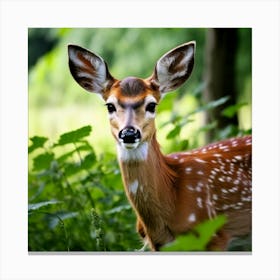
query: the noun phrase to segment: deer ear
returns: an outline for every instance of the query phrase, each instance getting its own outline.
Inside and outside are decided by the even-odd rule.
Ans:
[[[111,75],[108,70],[107,64],[102,58],[95,54],[85,49],[75,45],[68,45],[69,67],[72,75],[79,85],[88,91],[98,93],[102,95],[111,87],[115,79]]]
[[[195,43],[196,42],[192,41],[191,42],[181,45],[170,51],[164,55],[157,61],[154,72],[151,78],[151,82],[157,85],[159,88],[160,93],[165,93],[174,90],[183,84],[187,80],[191,73],[193,68],[194,63]]]

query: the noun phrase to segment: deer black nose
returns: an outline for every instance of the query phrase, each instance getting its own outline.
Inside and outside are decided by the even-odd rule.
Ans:
[[[125,128],[119,132],[119,140],[120,138],[123,142],[128,144],[128,143],[132,144],[138,142],[140,140],[141,136],[140,132],[139,130],[132,127],[127,127]]]

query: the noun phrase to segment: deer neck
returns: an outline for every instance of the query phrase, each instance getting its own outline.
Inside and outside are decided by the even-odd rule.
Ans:
[[[149,211],[151,214],[149,207],[156,212],[167,215],[172,211],[174,203],[173,200],[175,195],[173,185],[176,178],[176,174],[171,165],[168,158],[163,155],[160,151],[159,145],[155,136],[151,140],[140,145],[137,149],[131,150],[123,150],[119,146],[118,150],[119,162],[121,170],[123,181],[127,195],[135,208],[140,212],[140,216],[143,216],[144,209],[140,208],[145,206],[145,211]]]

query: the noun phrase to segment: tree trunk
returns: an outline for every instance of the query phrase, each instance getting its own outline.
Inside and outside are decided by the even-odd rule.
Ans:
[[[227,102],[207,112],[205,120],[206,124],[216,121],[217,125],[215,129],[209,131],[206,137],[207,142],[213,141],[218,132],[231,124],[238,125],[237,115],[233,118],[229,119],[221,115],[222,110],[231,105],[236,104],[237,98],[237,89],[235,75],[235,66],[238,42],[237,43],[238,36],[236,28],[218,28],[216,29],[209,29],[206,34],[205,71],[205,75],[206,87],[203,93],[205,102],[208,102],[219,99],[225,96],[229,96],[230,98]]]

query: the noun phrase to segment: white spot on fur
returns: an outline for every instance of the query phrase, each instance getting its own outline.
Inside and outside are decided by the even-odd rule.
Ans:
[[[233,148],[234,147],[238,145],[238,144],[237,140],[233,140],[232,143]]]
[[[193,159],[197,162],[202,163],[208,163],[206,161],[199,158],[197,158]]]
[[[197,204],[199,208],[203,208],[202,199],[201,197],[197,197]]]
[[[134,182],[129,185],[129,191],[133,194],[135,195],[138,189],[139,184],[138,181],[139,180],[135,180]]]
[[[214,157],[222,157],[222,155],[217,153],[213,154]]]
[[[228,150],[228,146],[219,145],[219,149],[224,150]]]
[[[217,173],[217,172],[213,170],[209,171],[212,173],[210,174],[216,175]]]
[[[229,176],[228,175],[226,179],[227,181],[228,182],[229,182],[233,179]]]
[[[188,218],[188,221],[191,222],[195,222],[196,220],[196,215],[193,213],[191,213]]]
[[[192,167],[189,167],[185,168],[186,173],[189,174],[192,172]]]
[[[196,189],[191,185],[188,185],[186,186],[188,190],[193,191]]]
[[[238,160],[241,160],[242,158],[243,157],[239,155],[234,157],[234,158]]]
[[[220,177],[217,179],[221,182],[225,182],[225,181],[224,177]]]
[[[248,140],[247,138],[245,142],[246,144],[247,145],[251,145],[252,144],[251,139],[252,138],[248,138]]]
[[[217,194],[213,194],[212,198],[213,196],[213,200],[218,200],[218,198]]]

